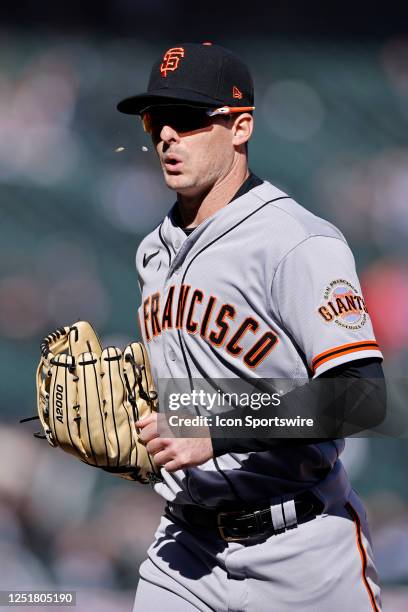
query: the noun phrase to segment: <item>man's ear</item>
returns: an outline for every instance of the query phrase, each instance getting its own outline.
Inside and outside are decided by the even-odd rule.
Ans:
[[[241,113],[235,120],[232,128],[233,132],[233,145],[238,146],[246,143],[251,138],[253,131],[253,116],[249,113]]]

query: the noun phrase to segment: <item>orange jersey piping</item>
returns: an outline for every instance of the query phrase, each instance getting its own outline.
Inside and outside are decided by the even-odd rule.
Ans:
[[[374,612],[381,612],[376,603],[374,594],[366,576],[367,560],[367,556],[362,539],[361,528],[361,523],[358,514],[351,504],[348,502],[346,506],[353,519],[355,525],[356,537],[356,542],[359,552],[361,560],[362,568],[361,575],[370,599],[371,606]]]
[[[319,354],[313,358],[312,363],[312,368],[313,372],[321,365],[332,359],[351,353],[366,350],[375,350],[380,351],[379,346],[376,341],[372,340],[373,341],[361,341],[347,344],[335,347]]]

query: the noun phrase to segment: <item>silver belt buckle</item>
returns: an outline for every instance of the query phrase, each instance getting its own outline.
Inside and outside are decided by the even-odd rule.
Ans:
[[[217,515],[217,527],[220,535],[223,540],[227,542],[236,542],[245,541],[250,539],[251,535],[241,537],[235,536],[229,536],[225,535],[224,530],[226,527],[222,525],[222,518],[228,516],[239,516],[243,514],[243,512],[219,512]]]

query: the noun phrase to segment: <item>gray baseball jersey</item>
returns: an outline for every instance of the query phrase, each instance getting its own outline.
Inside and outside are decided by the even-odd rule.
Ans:
[[[144,341],[149,351],[155,379],[182,378],[232,378],[237,377],[302,379],[316,376],[337,365],[362,357],[382,357],[375,337],[356,273],[354,259],[344,237],[338,229],[305,209],[284,193],[265,181],[220,210],[201,224],[188,236],[177,224],[171,211],[157,228],[141,242],[136,258],[142,301],[139,313],[139,322]],[[162,470],[164,482],[155,485],[156,491],[169,501],[200,504],[211,507],[239,498],[249,503],[263,498],[298,492],[312,486],[325,503],[341,490],[346,496],[350,486],[339,458],[345,442],[337,440],[322,443],[246,454],[229,453],[195,468],[170,474]]]
[[[235,200],[202,223],[188,237],[175,221],[173,210],[141,244],[136,257],[142,298],[138,321],[150,355],[156,382],[170,378],[264,378],[309,379],[345,362],[362,357],[381,357],[357,278],[353,257],[342,234],[332,225],[313,215],[266,181]],[[339,458],[345,442],[338,440],[292,447],[281,446],[264,452],[226,454],[195,468],[171,474],[162,469],[163,482],[155,485],[155,490],[170,502],[170,515],[163,516],[147,558],[142,564],[134,611],[153,612],[164,607],[172,612],[215,611],[245,612],[338,611],[349,608],[360,612],[381,610],[380,593],[364,508],[351,486]],[[285,531],[254,543],[226,542],[214,535],[190,528],[177,513],[178,504],[200,504],[212,508],[237,499],[248,504],[269,498],[274,529]],[[298,525],[293,495],[309,488],[324,502],[324,512],[313,520]],[[287,530],[288,516],[295,522]]]

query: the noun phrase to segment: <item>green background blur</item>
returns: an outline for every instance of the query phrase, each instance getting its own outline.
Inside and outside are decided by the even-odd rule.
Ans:
[[[143,236],[156,225],[174,201],[174,195],[165,188],[152,146],[138,119],[116,113],[115,106],[121,98],[144,90],[152,62],[169,46],[183,40],[212,40],[239,53],[252,69],[256,91],[256,130],[250,145],[250,168],[287,192],[306,207],[337,225],[344,232],[354,253],[363,290],[385,358],[384,367],[388,377],[407,378],[408,353],[408,36],[390,30],[382,33],[380,19],[376,20],[376,36],[320,34],[315,23],[294,36],[284,19],[275,35],[241,33],[228,26],[211,38],[211,15],[207,15],[207,34],[176,21],[184,3],[174,3],[172,12],[164,2],[154,2],[140,20],[135,6],[126,1],[127,12],[117,9],[115,27],[94,28],[90,15],[62,27],[55,7],[47,24],[19,20],[11,10],[0,34],[0,321],[1,397],[0,450],[0,589],[75,588],[82,594],[77,610],[130,610],[137,579],[137,568],[146,553],[163,504],[147,487],[136,486],[83,466],[31,436],[34,426],[16,426],[18,418],[35,413],[34,376],[41,338],[51,330],[81,318],[92,320],[104,343],[123,345],[137,336],[136,315],[139,299],[134,261],[136,249]],[[408,440],[361,439],[349,441],[343,457],[353,482],[367,504],[378,568],[384,585],[385,609],[397,612],[408,606]],[[154,7],[175,32],[148,27]],[[132,34],[125,28],[117,15],[133,24]]]

